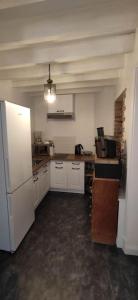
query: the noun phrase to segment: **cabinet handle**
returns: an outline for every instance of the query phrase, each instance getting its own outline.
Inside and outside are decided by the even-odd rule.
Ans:
[[[72,162],[73,165],[80,165],[80,162],[76,163],[78,162]]]
[[[37,178],[32,181],[34,182],[38,181],[38,176]]]
[[[72,166],[72,170],[80,170],[80,168],[73,168]]]
[[[63,169],[63,167],[56,167],[58,166],[54,167],[58,169]]]
[[[55,162],[57,166],[58,165],[63,164],[63,162]]]
[[[36,177],[38,174],[38,172],[36,172],[33,174],[33,178],[37,178]]]
[[[57,110],[57,112],[64,112],[64,110]]]
[[[43,168],[47,167],[47,165],[46,163],[43,167]]]

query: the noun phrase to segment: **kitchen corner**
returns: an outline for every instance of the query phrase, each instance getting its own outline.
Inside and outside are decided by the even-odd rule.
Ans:
[[[79,155],[63,153],[56,153],[52,156],[43,156],[39,155],[33,156],[33,162],[35,163],[33,167],[34,181],[34,189],[35,193],[34,202],[35,209],[49,190],[59,192],[88,193],[90,198],[89,206],[90,216],[92,216],[91,221],[92,231],[92,240],[99,243],[103,243],[111,245],[116,243],[117,229],[118,194],[119,192],[119,172],[120,168],[119,159],[115,158],[98,158],[94,155]],[[97,202],[100,201],[97,208]],[[101,218],[100,215],[100,210],[101,212]]]
[[[85,188],[85,162],[89,162],[94,163],[94,155],[89,156],[68,154],[63,153],[59,153],[52,156],[48,155],[46,156],[42,155],[37,155],[33,156],[33,171],[34,193],[34,207],[36,208],[41,201],[49,190],[58,191],[80,193],[84,194]]]

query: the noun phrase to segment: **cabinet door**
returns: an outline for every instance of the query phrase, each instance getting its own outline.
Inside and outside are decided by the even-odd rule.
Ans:
[[[58,189],[67,189],[67,181],[66,166],[66,162],[60,161],[51,161],[50,170],[50,182],[51,188]]]
[[[38,206],[40,198],[39,200],[39,181],[38,174],[35,174],[33,177],[33,184],[34,198],[34,208],[36,208]]]
[[[57,112],[58,108],[58,104],[57,97],[56,95],[56,101],[54,102],[49,104],[48,102],[48,113],[53,113]]]
[[[119,184],[119,180],[113,179],[94,178],[93,191],[93,199],[92,220],[92,238],[95,242],[113,245],[116,243],[117,227],[118,205],[118,196]]]
[[[75,191],[77,192],[84,193],[84,162],[80,162],[74,161],[72,162],[68,162],[68,189],[75,192]]]
[[[11,193],[16,190],[19,186],[23,185],[28,179],[32,177],[32,164],[31,141],[30,118],[30,109],[8,102],[3,102],[2,109],[3,107],[2,115],[3,119],[3,123],[2,127],[4,131],[4,139],[3,139],[5,151],[4,151],[6,166],[6,170],[7,174],[6,178],[7,188],[7,193]],[[5,114],[5,119],[4,117]]]
[[[50,176],[49,163],[48,163],[45,168],[44,170],[45,178],[45,194],[47,194],[48,190],[49,192],[50,182]]]
[[[56,97],[56,101],[53,103],[48,105],[48,113],[60,113],[64,112],[69,113],[73,112],[73,95],[71,94],[67,94],[69,95],[57,95]]]
[[[44,170],[41,170],[39,174],[39,192],[40,202],[42,200],[45,195],[45,190],[46,180],[46,176],[44,172]]]
[[[48,165],[46,165],[40,169],[39,176],[39,185],[40,201],[44,198],[44,197],[48,191],[49,187],[48,176],[49,178]]]
[[[62,112],[71,113],[73,110],[73,96],[72,94],[70,95],[57,95],[57,111],[58,109],[57,114],[58,112]]]
[[[38,173],[34,175],[33,179],[34,185],[34,207],[36,208],[41,201],[47,193],[49,191],[50,181],[49,167],[49,163],[40,169]]]
[[[15,251],[27,232],[34,221],[34,217],[33,198],[33,185],[32,187],[33,181],[31,177],[30,180],[29,180],[25,183],[12,194],[9,194],[8,197],[9,218],[10,226],[11,250],[10,248],[11,251]]]

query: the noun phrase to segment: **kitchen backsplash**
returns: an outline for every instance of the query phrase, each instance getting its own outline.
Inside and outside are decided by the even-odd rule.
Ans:
[[[76,142],[76,137],[72,136],[68,137],[60,136],[55,136],[57,137],[53,137],[53,139],[55,147],[55,152],[58,153],[74,153],[74,149]]]

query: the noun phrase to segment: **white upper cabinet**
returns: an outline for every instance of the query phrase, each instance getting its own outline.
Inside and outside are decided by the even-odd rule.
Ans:
[[[56,97],[56,101],[53,103],[48,104],[48,114],[73,114],[74,108],[73,98],[73,94],[67,94],[65,95],[57,95]]]

